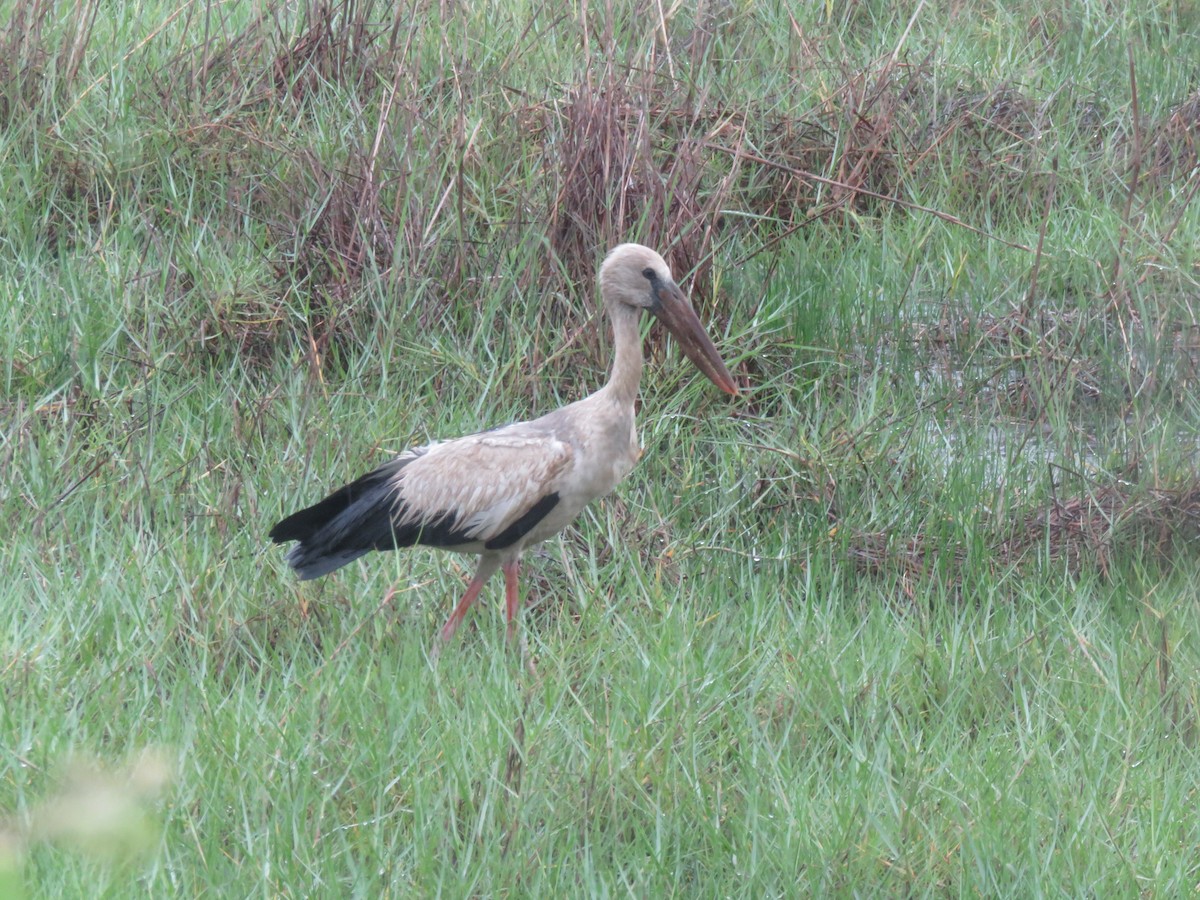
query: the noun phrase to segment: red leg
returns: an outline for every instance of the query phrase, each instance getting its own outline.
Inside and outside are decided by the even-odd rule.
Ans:
[[[477,572],[468,586],[463,596],[439,634],[441,643],[445,643],[453,636],[470,607],[476,600],[484,584],[495,570],[495,562],[485,558],[481,562]]]
[[[515,558],[502,564],[505,581],[506,609],[507,619],[507,636],[510,642],[514,638],[515,619],[520,606],[518,585],[519,561]]]

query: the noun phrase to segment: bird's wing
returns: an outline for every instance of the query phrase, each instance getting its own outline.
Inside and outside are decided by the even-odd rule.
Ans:
[[[499,549],[517,541],[558,503],[558,483],[575,458],[571,444],[547,430],[531,428],[525,423],[424,447],[391,477],[393,528],[400,532],[414,526],[428,530],[420,542],[446,546],[473,541],[484,542],[489,549]]]

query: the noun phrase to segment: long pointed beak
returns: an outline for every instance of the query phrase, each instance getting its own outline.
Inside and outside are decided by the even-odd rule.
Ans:
[[[701,372],[705,374],[715,385],[731,395],[738,395],[738,389],[712,341],[708,336],[692,307],[678,286],[671,283],[660,283],[655,286],[656,304],[649,309],[662,321],[679,343],[682,350]]]

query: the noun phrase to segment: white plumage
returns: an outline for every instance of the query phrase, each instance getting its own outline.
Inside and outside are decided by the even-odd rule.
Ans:
[[[518,606],[518,561],[524,549],[553,535],[572,522],[589,502],[610,492],[632,469],[640,453],[634,421],[634,406],[643,364],[637,321],[642,310],[655,314],[673,332],[685,353],[710,380],[730,394],[737,394],[736,385],[661,256],[640,244],[623,244],[610,251],[600,271],[601,292],[614,332],[614,364],[607,384],[595,393],[537,419],[408,450],[317,503],[280,521],[269,534],[275,542],[298,541],[286,558],[303,580],[324,575],[368,552],[421,544],[481,556],[478,570],[440,635],[443,642],[450,638],[487,579],[500,567],[504,571],[510,636]]]

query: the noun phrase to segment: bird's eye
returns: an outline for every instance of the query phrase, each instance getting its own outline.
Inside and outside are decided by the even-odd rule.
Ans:
[[[654,282],[657,277],[655,271],[650,267],[646,267],[642,272],[643,276],[648,280]]]

